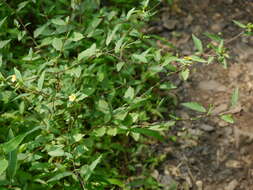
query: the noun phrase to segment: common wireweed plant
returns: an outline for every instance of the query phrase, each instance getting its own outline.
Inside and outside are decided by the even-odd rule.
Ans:
[[[137,144],[130,148],[133,140],[138,142],[144,136],[150,136],[163,141],[162,131],[174,125],[174,121],[168,121],[168,107],[174,104],[174,96],[169,93],[156,93],[171,90],[177,88],[169,80],[170,74],[179,74],[182,80],[187,80],[190,71],[189,67],[195,62],[208,62],[199,56],[203,51],[202,43],[197,37],[193,36],[194,43],[198,51],[196,55],[185,57],[174,56],[157,49],[153,40],[148,36],[141,33],[144,23],[153,15],[148,9],[148,1],[144,1],[139,8],[133,8],[127,11],[114,8],[101,6],[99,1],[88,0],[78,1],[57,1],[47,0],[43,1],[30,0],[26,1],[1,1],[0,12],[0,72],[0,115],[0,152],[0,183],[1,189],[99,189],[128,189],[132,187],[126,183],[127,160],[124,155],[130,153]],[[194,102],[182,104],[196,111],[207,113],[206,109]]]
[[[25,1],[18,4],[2,2],[1,7],[2,13],[1,26],[1,35],[3,39],[1,43],[1,122],[1,177],[1,186],[8,188],[24,187],[28,189],[102,189],[116,186],[125,187],[121,163],[123,163],[122,153],[127,151],[129,138],[139,140],[141,134],[163,139],[159,131],[173,124],[173,121],[151,124],[159,118],[163,118],[161,108],[170,102],[154,93],[154,89],[171,89],[172,85],[166,81],[160,83],[159,73],[167,71],[168,61],[161,57],[161,51],[144,43],[147,37],[140,32],[143,26],[143,21],[148,19],[151,15],[147,8],[147,2],[143,4],[141,9],[132,9],[127,12],[99,6],[95,1],[72,1],[70,8],[67,0],[62,2],[46,1],[42,3],[31,1]]]

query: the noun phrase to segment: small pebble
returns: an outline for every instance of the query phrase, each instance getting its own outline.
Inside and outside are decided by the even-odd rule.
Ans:
[[[200,127],[203,131],[210,132],[214,131],[215,128],[213,126],[206,124],[202,124]]]
[[[232,180],[225,188],[225,190],[235,190],[239,183],[238,182],[236,179]]]
[[[227,166],[225,167],[232,168],[241,168],[242,166],[240,162],[236,160],[231,160],[227,161],[225,165]]]
[[[196,180],[196,185],[198,189],[199,190],[203,190],[203,182],[199,180],[197,182]]]

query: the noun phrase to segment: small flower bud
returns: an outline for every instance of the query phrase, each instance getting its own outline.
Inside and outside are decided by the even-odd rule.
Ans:
[[[76,95],[75,94],[71,94],[69,97],[69,101],[72,102],[74,102],[76,99]]]
[[[11,82],[13,82],[13,83],[17,81],[17,79],[16,75],[11,75]]]
[[[189,60],[189,61],[193,59],[189,56],[184,57],[185,60]]]

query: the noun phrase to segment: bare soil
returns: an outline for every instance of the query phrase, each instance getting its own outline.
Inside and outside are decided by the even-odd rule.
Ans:
[[[178,123],[170,134],[177,136],[177,141],[166,144],[159,145],[158,151],[166,155],[166,161],[151,174],[158,179],[166,187],[163,189],[173,189],[173,183],[178,187],[174,189],[211,190],[253,190],[253,144],[252,140],[253,136],[253,36],[244,36],[236,37],[242,30],[233,24],[232,20],[236,20],[244,23],[253,22],[253,1],[247,0],[180,0],[174,8],[163,7],[160,13],[160,17],[151,24],[150,31],[166,38],[170,42],[177,47],[178,52],[188,55],[195,51],[191,39],[192,32],[206,43],[207,38],[203,34],[204,32],[215,33],[220,33],[227,43],[231,57],[229,61],[229,65],[227,69],[218,63],[214,63],[209,65],[201,64],[197,64],[193,70],[188,81],[179,86],[178,93],[181,101],[196,101],[202,103],[204,106],[215,105],[214,114],[224,113],[228,112],[234,115],[236,122],[233,124],[229,124],[216,117],[205,118],[197,121],[191,121],[187,119],[198,114],[181,107],[178,108],[177,114],[186,120]],[[230,105],[231,95],[235,88],[239,88],[240,97],[237,106],[231,110]],[[173,51],[158,41],[157,43],[167,51]]]

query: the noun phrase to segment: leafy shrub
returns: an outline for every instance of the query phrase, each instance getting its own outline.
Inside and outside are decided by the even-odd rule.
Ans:
[[[125,181],[127,172],[135,168],[128,166],[126,155],[130,155],[137,151],[138,147],[132,141],[141,141],[143,136],[150,136],[163,141],[162,131],[174,125],[174,121],[169,121],[168,114],[170,110],[176,103],[173,93],[168,93],[177,87],[169,79],[170,75],[179,73],[182,80],[187,80],[189,73],[189,67],[195,62],[208,62],[198,56],[203,52],[202,42],[193,35],[195,46],[198,51],[196,55],[181,58],[165,52],[155,47],[154,40],[141,32],[145,23],[153,13],[147,10],[148,1],[142,2],[140,9],[134,8],[127,11],[109,7],[101,6],[100,1],[87,0],[57,1],[48,0],[40,1],[31,0],[6,3],[4,0],[0,8],[1,19],[0,24],[0,89],[0,125],[1,156],[0,161],[0,186],[7,189],[66,189],[115,189],[115,187],[126,189],[130,188]],[[202,106],[196,103],[186,103],[183,105],[199,112],[208,112]],[[223,55],[224,51],[220,51],[218,58]],[[218,47],[223,50],[222,41]],[[212,61],[214,57],[209,57],[208,61]],[[150,188],[153,182],[149,180]],[[117,3],[126,1],[113,1]]]
[[[173,124],[173,122],[164,122],[151,124],[159,118],[163,120],[163,107],[171,104],[171,98],[157,95],[154,91],[174,88],[168,81],[160,82],[160,77],[158,73],[164,73],[171,69],[169,61],[161,57],[161,51],[147,43],[147,37],[140,32],[143,26],[143,21],[148,19],[151,14],[146,9],[146,5],[141,9],[132,9],[126,12],[99,6],[95,1],[72,1],[71,8],[65,8],[67,1],[54,2],[49,0],[44,3],[36,3],[32,1],[19,2],[15,11],[15,4],[3,3],[1,9],[6,17],[1,20],[1,35],[4,39],[1,43],[1,122],[1,142],[1,150],[4,155],[1,160],[2,166],[1,170],[2,176],[0,185],[12,188],[19,187],[25,187],[29,189],[93,189],[102,189],[112,186],[124,187],[122,166],[124,153],[130,150],[131,137],[136,141],[140,139],[140,134],[151,136],[161,139],[160,131]],[[30,18],[25,17],[31,13]],[[85,6],[89,2],[89,6]]]

